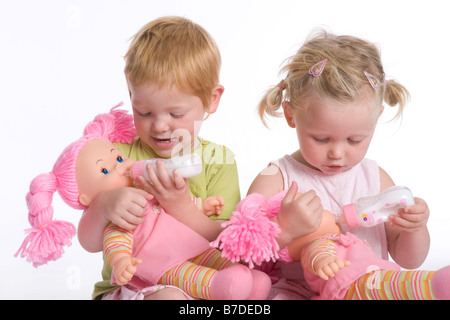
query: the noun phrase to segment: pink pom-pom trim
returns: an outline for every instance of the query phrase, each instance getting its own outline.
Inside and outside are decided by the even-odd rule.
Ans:
[[[35,267],[45,264],[50,260],[55,260],[60,258],[64,251],[63,246],[71,246],[71,238],[75,235],[76,231],[74,225],[68,222],[55,220],[50,223],[40,228],[33,228],[25,230],[28,234],[18,251],[15,254],[16,258],[19,254],[23,257]]]
[[[240,202],[229,221],[221,224],[225,228],[215,241],[210,245],[222,251],[222,256],[234,262],[245,261],[251,269],[256,265],[261,265],[262,262],[275,261],[278,259],[279,246],[276,239],[280,231],[278,224],[270,220],[272,218],[277,215],[280,207],[281,200],[284,196],[277,195],[271,199],[267,199],[263,196],[258,194],[251,194]]]

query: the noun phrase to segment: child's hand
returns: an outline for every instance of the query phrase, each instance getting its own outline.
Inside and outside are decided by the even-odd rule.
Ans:
[[[112,257],[110,261],[110,264],[113,269],[113,273],[117,284],[120,285],[125,285],[130,281],[137,270],[136,265],[137,265],[143,262],[140,259],[133,257],[126,253],[118,253]]]
[[[149,181],[148,181],[142,176],[138,178],[145,190],[152,194],[163,208],[169,213],[174,216],[177,214],[181,214],[189,205],[193,205],[189,189],[189,185],[186,179],[184,179],[176,169],[173,172],[173,180],[170,176],[163,164],[161,160],[156,162],[157,173],[151,164],[147,166]]]
[[[293,182],[281,204],[280,212],[277,217],[278,223],[282,231],[281,232],[280,237],[291,240],[285,240],[286,244],[297,238],[313,232],[318,228],[321,222],[323,208],[320,199],[312,189],[298,197],[297,196],[298,185],[294,182]]]
[[[205,215],[209,216],[214,214],[219,215],[220,215],[222,210],[224,206],[224,198],[221,196],[213,196],[202,200],[202,208]]]
[[[414,232],[425,227],[426,227],[430,212],[427,203],[423,200],[419,198],[415,198],[415,205],[408,206],[404,208],[398,210],[399,215],[389,215],[389,224],[393,227],[402,231],[409,232]]]
[[[140,189],[129,187],[123,187],[100,193],[92,203],[90,207],[95,206],[94,210],[102,212],[106,219],[126,230],[133,230],[138,225],[144,221],[145,211],[146,204],[154,197],[145,191]]]
[[[346,266],[350,265],[350,261],[344,260],[338,258],[334,255],[328,254],[320,254],[314,261],[313,268],[319,277],[325,280],[327,280],[331,277],[335,276],[339,270],[343,269]]]
[[[386,230],[389,252],[394,261],[402,267],[406,269],[414,269],[420,266],[426,258],[430,247],[430,237],[427,226],[427,222],[430,213],[428,206],[425,201],[419,198],[414,198],[415,204],[398,210],[398,215],[390,215]]]

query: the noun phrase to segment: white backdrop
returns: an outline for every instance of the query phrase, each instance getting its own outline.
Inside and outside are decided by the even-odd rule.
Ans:
[[[90,299],[93,285],[100,278],[101,256],[83,251],[76,239],[66,251],[64,258],[36,269],[22,259],[12,257],[24,238],[23,228],[29,228],[25,198],[31,180],[38,174],[49,171],[63,148],[79,136],[84,125],[99,113],[106,112],[121,100],[131,112],[123,71],[123,56],[134,33],[148,21],[163,15],[180,15],[191,19],[205,27],[217,41],[223,60],[221,79],[225,92],[218,111],[204,123],[200,135],[217,143],[224,144],[235,152],[239,167],[241,194],[245,195],[252,180],[269,161],[297,150],[296,132],[286,126],[283,118],[270,121],[270,129],[263,127],[256,114],[256,106],[263,91],[280,80],[278,73],[281,62],[296,51],[312,29],[322,26],[335,33],[346,33],[366,38],[380,45],[386,73],[403,83],[411,92],[412,102],[406,107],[403,122],[386,123],[394,113],[385,111],[367,156],[376,160],[392,177],[397,184],[405,185],[428,202],[432,214],[428,224],[432,238],[431,250],[422,268],[436,269],[450,263],[450,241],[446,237],[450,224],[447,183],[450,179],[450,172],[445,166],[449,158],[449,127],[450,105],[448,98],[450,69],[448,32],[450,23],[446,1],[431,0],[427,1],[398,0],[360,1],[241,0],[149,1],[24,0],[0,2],[0,78],[1,106],[0,128],[3,139],[1,202],[7,206],[1,213],[0,241],[3,245],[3,253],[0,259],[0,299]],[[68,208],[56,194],[54,198],[55,215],[58,219],[71,220],[76,226],[81,212]]]

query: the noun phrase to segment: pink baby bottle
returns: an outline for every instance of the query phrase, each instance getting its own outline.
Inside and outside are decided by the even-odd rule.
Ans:
[[[394,186],[389,188],[377,195],[369,197],[363,197],[357,200],[354,204],[350,204],[343,207],[343,213],[339,220],[346,223],[349,228],[362,227],[372,227],[388,220],[389,215],[397,213],[399,209],[415,203],[412,193],[407,187],[399,186]]]

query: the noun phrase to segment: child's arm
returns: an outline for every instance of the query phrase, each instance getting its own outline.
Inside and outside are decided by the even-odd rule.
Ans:
[[[138,225],[143,222],[143,218],[145,214],[145,207],[152,196],[143,190],[135,188],[120,188],[104,192],[100,194],[93,200],[88,209],[86,209],[81,218],[78,227],[78,238],[83,248],[89,252],[98,252],[103,250],[103,233],[105,228],[110,221],[119,226],[128,230],[132,230]]]
[[[346,266],[350,265],[349,261],[337,258],[336,253],[336,249],[333,241],[325,238],[317,238],[309,243],[303,250],[301,256],[301,262],[303,267],[311,273],[316,275],[325,280],[335,276],[337,272]]]
[[[142,262],[140,259],[132,257],[133,237],[133,231],[127,231],[111,223],[109,223],[104,232],[104,254],[108,262],[113,269],[115,280],[118,285],[124,285],[129,282],[137,270],[136,265]]]
[[[401,267],[409,269],[414,269],[420,266],[427,256],[430,245],[430,238],[427,226],[427,221],[429,217],[429,208],[425,201],[419,198],[415,198],[415,204],[399,210],[399,216],[393,215],[389,216],[389,222],[385,224],[389,252],[392,257]],[[384,170],[380,168],[380,173],[381,191],[395,184]]]

